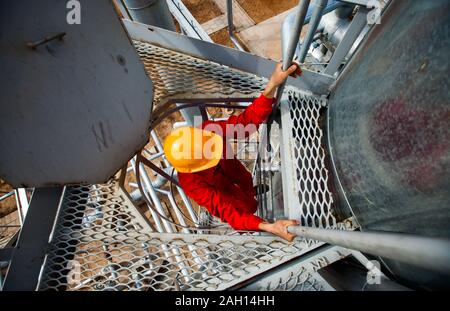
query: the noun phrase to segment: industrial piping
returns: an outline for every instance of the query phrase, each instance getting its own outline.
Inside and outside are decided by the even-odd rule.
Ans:
[[[298,57],[300,63],[303,63],[305,59],[315,33],[319,24],[324,11],[324,9],[327,3],[327,0],[316,0],[314,3],[315,7],[311,17],[311,20],[309,24],[308,31],[301,45],[300,51]]]
[[[295,10],[287,15],[283,21],[281,31],[281,40],[282,52],[287,51],[289,42],[291,35],[291,29],[293,29],[295,24],[295,20],[297,13]],[[339,1],[333,0],[328,3],[323,12],[323,15],[330,12],[335,10],[337,15],[338,10],[342,9],[346,10],[343,12],[346,13],[349,9],[348,4]],[[304,20],[303,25],[308,23],[311,19],[311,14],[309,9],[308,9]],[[353,9],[353,6],[350,6],[350,9]],[[298,50],[298,46],[297,44],[296,50]]]

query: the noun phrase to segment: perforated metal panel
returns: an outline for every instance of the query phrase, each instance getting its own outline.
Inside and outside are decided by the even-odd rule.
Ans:
[[[310,253],[306,256],[301,257],[287,264],[285,268],[274,271],[269,273],[264,277],[244,288],[246,290],[259,290],[282,291],[307,291],[334,290],[334,287],[321,276],[319,270],[337,261],[350,255],[350,251],[348,249],[327,245]]]
[[[283,138],[282,154],[283,158],[282,164],[285,175],[283,189],[284,193],[285,213],[289,218],[299,219],[303,225],[318,227],[332,227],[336,225],[336,219],[332,212],[333,197],[329,187],[329,172],[325,165],[325,153],[322,145],[323,133],[321,127],[321,112],[327,102],[322,98],[290,89],[281,102]]]
[[[134,44],[144,64],[147,74],[151,77],[154,87],[155,94],[154,99],[154,104],[155,108],[162,105],[173,98],[180,99],[187,99],[195,97],[224,98],[224,99],[232,97],[241,98],[250,98],[259,96],[259,93],[264,89],[267,79],[263,78],[213,62],[193,57],[188,55],[163,48],[141,41],[133,41]]]
[[[302,267],[295,272],[297,273],[290,273],[288,278],[284,279],[280,277],[278,280],[268,284],[267,288],[264,290],[271,291],[319,291],[324,290],[323,286],[306,268]]]
[[[214,290],[225,289],[293,258],[318,245],[317,242],[302,240],[291,243],[269,236],[254,237],[247,235],[228,236],[224,235],[178,234],[151,233],[144,219],[131,205],[114,181],[104,185],[67,188],[50,244],[39,287],[42,290]]]

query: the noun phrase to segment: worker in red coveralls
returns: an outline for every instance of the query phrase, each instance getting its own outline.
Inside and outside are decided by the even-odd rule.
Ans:
[[[213,215],[228,223],[231,227],[237,230],[266,231],[290,241],[294,240],[294,235],[287,231],[287,226],[299,224],[294,220],[278,220],[272,224],[253,214],[257,211],[256,191],[252,181],[252,176],[243,165],[235,156],[230,145],[225,139],[241,136],[247,136],[258,129],[259,125],[264,122],[271,113],[276,89],[291,75],[295,77],[302,74],[300,68],[297,64],[291,65],[285,72],[278,63],[265,89],[260,96],[239,115],[234,115],[225,121],[205,121],[199,128],[191,127],[182,127],[175,130],[167,137],[164,143],[164,150],[168,160],[178,172],[178,180],[187,195],[201,206],[205,208]]]

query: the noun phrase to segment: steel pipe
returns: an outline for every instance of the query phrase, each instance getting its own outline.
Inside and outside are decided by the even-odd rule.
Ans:
[[[166,29],[173,31],[177,31],[173,20],[166,0],[122,0],[129,14],[133,20],[144,24],[151,25]]]
[[[149,206],[149,210],[153,219],[155,223],[156,228],[158,232],[165,232],[165,231],[160,218],[158,214],[151,208]],[[134,157],[133,159],[130,160],[132,166],[135,172],[138,169],[136,165],[136,161]],[[148,179],[148,175],[144,174],[143,179],[144,183],[152,185],[151,184],[151,182],[149,178]],[[145,174],[145,169],[143,168],[138,168],[141,169]],[[142,193],[142,195],[149,195],[146,193]]]
[[[238,41],[234,34],[234,30],[235,30],[233,21],[232,4],[232,0],[227,0],[227,15],[228,27],[228,31],[230,39],[237,49],[244,51],[244,49],[240,43]]]
[[[294,29],[290,34],[288,43],[285,48],[282,52],[283,58],[283,71],[287,70],[291,64],[296,50],[305,18],[311,0],[300,0],[298,6],[296,13],[294,24]],[[282,37],[283,39],[283,34]]]
[[[142,177],[144,184],[145,188],[145,192],[142,194],[145,196],[149,195],[156,209],[156,212],[149,205],[149,209],[155,222],[156,227],[159,232],[167,232],[172,233],[175,231],[171,223],[159,215],[166,215],[154,188],[153,187],[145,169],[144,165],[141,163],[137,164],[135,158],[132,159],[132,164],[135,168],[135,172],[139,171],[140,175],[136,177],[140,183],[139,178]],[[181,254],[178,249],[170,249],[165,243],[161,247],[165,250],[165,254],[168,260],[173,257],[167,252],[171,251],[174,255],[175,262],[179,265],[181,269],[181,273],[186,277],[190,276],[186,268],[185,259]]]
[[[309,6],[310,0],[300,0],[297,8],[295,20],[294,25],[294,30],[290,34],[288,43],[286,49],[282,50],[282,54],[283,58],[282,62],[282,67],[283,71],[286,71],[292,63],[298,43],[305,18]],[[278,87],[274,106],[273,111],[277,111],[280,103],[281,97],[283,93],[286,81]],[[269,117],[268,124],[273,122],[273,114]]]
[[[319,24],[324,11],[325,7],[327,3],[327,0],[316,0],[314,4],[315,6],[314,10],[312,14],[310,22],[308,27],[308,31],[302,43],[298,57],[300,63],[303,63],[312,41],[315,33]]]
[[[11,191],[0,197],[0,201],[1,201],[15,194],[15,193],[14,189],[13,191]]]
[[[297,15],[297,11],[294,10],[287,15],[284,19],[282,24],[281,33],[281,41],[282,51],[287,51],[289,42],[291,35],[291,30],[294,28],[296,15]],[[334,10],[338,11],[337,10],[348,5],[348,4],[339,1],[333,0],[334,1],[329,1],[322,14],[328,13]],[[311,9],[308,9],[304,20],[303,25],[308,24],[311,19]],[[298,47],[297,43],[296,49],[294,53],[297,53]]]
[[[289,226],[287,231],[301,237],[308,238],[325,242],[330,244],[344,247],[373,255],[387,258],[424,268],[447,274],[450,274],[450,240],[439,238],[431,238],[408,234],[381,232],[361,232],[331,229],[327,229],[313,228],[301,226]]]
[[[183,213],[179,209],[174,197],[170,191],[159,189],[155,189],[156,191],[161,193],[167,196],[172,207],[181,225],[185,227],[181,228],[182,232],[186,234],[190,234],[191,232],[190,230],[186,228],[188,225],[185,221]],[[192,245],[188,245],[188,248],[192,254],[192,256],[195,262],[200,266],[204,263],[201,258],[201,257],[198,253],[196,247]]]

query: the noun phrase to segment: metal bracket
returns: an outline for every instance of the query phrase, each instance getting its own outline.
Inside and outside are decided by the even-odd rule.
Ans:
[[[46,250],[53,227],[55,218],[60,207],[65,188],[61,187],[54,187],[50,188],[36,188],[33,194],[29,210],[20,234],[17,245],[12,254],[11,262],[6,277],[3,289],[7,291],[18,290],[35,290],[37,285],[39,276],[46,254]]]

